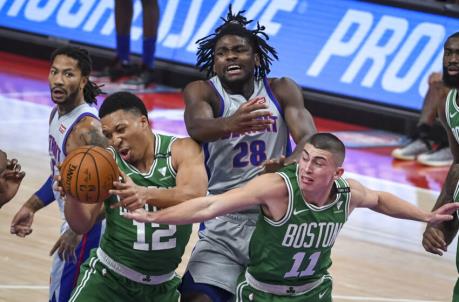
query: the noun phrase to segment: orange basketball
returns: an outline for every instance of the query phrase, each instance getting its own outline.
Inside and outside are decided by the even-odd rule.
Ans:
[[[94,146],[85,146],[76,149],[67,155],[60,168],[61,184],[65,193],[70,195],[83,203],[99,203],[106,199],[109,195],[108,191],[113,188],[113,182],[119,179],[119,171],[113,156],[106,150],[100,147]]]

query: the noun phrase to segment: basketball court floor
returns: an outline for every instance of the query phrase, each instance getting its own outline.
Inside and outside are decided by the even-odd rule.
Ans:
[[[6,151],[10,158],[18,158],[27,175],[17,196],[0,210],[0,301],[47,301],[50,261],[49,251],[58,237],[61,218],[55,204],[44,209],[35,215],[33,233],[25,239],[10,235],[9,228],[13,215],[32,193],[36,191],[49,174],[49,162],[47,152],[47,137],[48,117],[52,106],[47,82],[48,62],[22,57],[0,52],[0,148]],[[424,302],[429,301],[449,301],[457,275],[455,264],[456,240],[443,257],[427,254],[420,245],[424,226],[420,223],[389,218],[365,209],[358,209],[353,212],[335,244],[332,256],[334,262],[331,272],[334,277],[334,301]],[[412,162],[396,162],[390,156],[391,147],[355,147],[347,149],[347,156],[344,166],[347,176],[355,178],[372,188],[390,191],[427,210],[432,208],[449,168],[427,168]],[[183,100],[179,91],[159,89],[139,94],[145,102],[155,131],[183,136],[187,134],[183,122]],[[315,118],[319,130],[358,135],[365,141],[372,140],[371,136],[365,136],[366,128],[323,119]],[[194,233],[178,272],[182,273],[196,237]],[[118,87],[106,87],[114,90]]]

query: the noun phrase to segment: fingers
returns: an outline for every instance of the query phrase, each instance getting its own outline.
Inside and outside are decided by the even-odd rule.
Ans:
[[[422,244],[425,250],[428,252],[442,256],[444,254],[442,253],[447,251],[447,245],[444,239],[443,233],[437,229],[433,227],[428,227],[424,233],[423,236]]]
[[[11,226],[10,231],[10,233],[22,238],[26,237],[26,236],[31,234],[33,230],[30,227],[18,225],[16,226]]]
[[[128,219],[135,220],[139,222],[154,222],[153,217],[150,215],[154,213],[149,213],[143,209],[136,209],[138,210],[127,212],[128,213],[123,213],[123,216]]]
[[[121,178],[122,182],[126,182],[126,181],[128,178],[131,179],[128,177],[127,176],[118,166],[118,171]]]
[[[53,246],[50,251],[49,254],[51,257],[54,254],[59,247],[61,243],[61,238],[59,238]]]

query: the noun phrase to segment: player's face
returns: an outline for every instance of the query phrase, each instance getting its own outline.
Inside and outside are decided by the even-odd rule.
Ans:
[[[74,101],[83,95],[83,89],[87,82],[87,77],[82,77],[81,71],[78,67],[78,61],[65,55],[57,55],[53,61],[50,69],[48,79],[51,92],[51,97],[54,103],[61,104]]]
[[[248,81],[254,75],[255,67],[259,64],[259,60],[248,40],[246,38],[235,35],[225,35],[217,41],[214,51],[214,63],[213,70],[223,82],[230,83],[238,82],[243,83]]]
[[[150,131],[151,132],[147,117],[128,111],[122,110],[118,110],[105,116],[101,120],[103,134],[109,139],[109,144],[114,147],[125,161],[135,165],[135,163],[143,159],[146,147],[145,130]]]
[[[313,194],[321,192],[328,187],[342,174],[342,168],[337,166],[332,153],[326,150],[317,148],[310,144],[306,144],[303,150],[301,158],[299,162],[299,183],[301,190],[305,193],[309,192]]]
[[[444,47],[443,64],[443,81],[447,86],[455,88],[459,88],[459,37],[449,38]]]

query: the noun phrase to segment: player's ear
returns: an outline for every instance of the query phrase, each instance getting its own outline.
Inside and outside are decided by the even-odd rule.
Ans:
[[[255,53],[255,66],[258,67],[260,66],[260,58],[258,53]]]
[[[80,84],[80,89],[83,90],[86,85],[87,84],[89,80],[88,77],[84,76],[86,77],[82,77],[82,80]]]
[[[334,176],[334,180],[336,180],[342,176],[344,172],[344,168],[342,167],[338,167],[335,172]]]
[[[150,128],[150,125],[148,117],[144,115],[141,116],[141,121],[142,127],[146,127]]]

